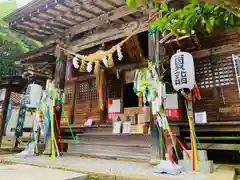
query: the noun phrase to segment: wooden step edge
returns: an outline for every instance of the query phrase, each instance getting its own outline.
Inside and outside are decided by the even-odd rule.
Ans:
[[[119,134],[105,133],[83,133],[81,134],[76,134],[76,136],[115,136],[116,137],[121,136],[125,137],[130,136],[151,136],[147,134]]]
[[[108,124],[93,125],[90,127],[84,127],[84,125],[76,124],[72,124],[71,127],[73,129],[77,129],[78,128],[82,129],[86,129],[90,128],[88,129],[95,128],[100,128],[98,127],[103,128],[112,127],[112,125]],[[66,125],[62,125],[61,128],[65,129],[68,128],[66,129],[70,128]]]
[[[64,155],[73,156],[87,158],[101,159],[106,160],[117,160],[131,162],[144,163],[149,162],[150,159],[146,158],[147,159],[130,158],[124,157],[111,156],[97,155],[84,154],[78,153],[65,152]]]
[[[92,146],[90,145],[95,146],[106,146],[111,147],[109,146],[121,147],[125,147],[136,148],[134,147],[139,148],[151,148],[151,144],[150,146],[145,145],[147,146],[141,145],[129,145],[117,144],[113,144],[97,143],[91,143],[81,142],[77,142],[76,145],[87,145]],[[63,143],[71,144],[75,145],[76,144],[72,141],[73,142],[67,141],[63,141]]]

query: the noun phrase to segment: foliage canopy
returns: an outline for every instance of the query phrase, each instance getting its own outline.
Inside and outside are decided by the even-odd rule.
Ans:
[[[17,8],[15,0],[8,0],[1,2],[0,3],[0,76],[3,76],[8,75],[16,71],[16,66],[15,68],[14,62],[17,56],[39,47],[41,46],[41,43],[40,43],[25,36],[9,30],[7,23],[3,21],[3,17],[15,10]]]
[[[231,27],[240,27],[240,18],[236,14],[221,6],[216,4],[204,3],[198,1],[200,0],[191,0],[187,5],[180,9],[175,9],[171,7],[165,2],[159,4],[159,0],[152,0],[153,4],[159,8],[159,17],[151,24],[153,28],[158,28],[161,32],[169,31],[173,34],[177,36],[180,34],[190,34],[194,31],[199,31],[204,32],[202,31],[212,32],[215,28],[222,27],[226,28]],[[127,0],[128,6],[134,7],[138,6],[137,0]],[[147,0],[142,0],[140,5],[147,6]]]

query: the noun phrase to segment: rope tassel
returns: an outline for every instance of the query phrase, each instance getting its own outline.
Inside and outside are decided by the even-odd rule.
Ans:
[[[86,61],[83,60],[80,67],[79,71],[81,72],[85,72],[86,71],[85,67],[86,65]]]
[[[108,54],[108,67],[113,67],[114,66],[114,62],[112,54]]]
[[[100,61],[96,61],[95,64],[94,72],[97,76],[99,74],[100,68]]]

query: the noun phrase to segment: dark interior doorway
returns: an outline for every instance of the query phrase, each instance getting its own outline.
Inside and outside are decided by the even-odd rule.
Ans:
[[[134,85],[133,83],[127,83],[126,85],[125,83],[124,96],[124,108],[133,107],[138,107],[138,97],[135,93],[133,89]]]

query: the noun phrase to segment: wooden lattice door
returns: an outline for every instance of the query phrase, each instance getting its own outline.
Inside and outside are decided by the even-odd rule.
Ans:
[[[94,79],[90,79],[90,80],[79,82],[76,85],[76,94],[75,103],[74,120],[75,118],[74,124],[76,124],[83,125],[84,123],[87,119],[91,119],[95,121],[99,121],[100,119],[100,109],[98,105],[98,97],[96,84],[96,80]]]
[[[63,97],[63,101],[64,107],[65,112],[68,117],[69,120],[72,124],[73,120],[73,109],[74,93],[75,90],[73,89],[75,88],[74,83],[66,85],[65,86]],[[60,126],[64,125],[67,125],[67,122],[64,116],[63,112],[62,112],[60,124],[62,125]]]

